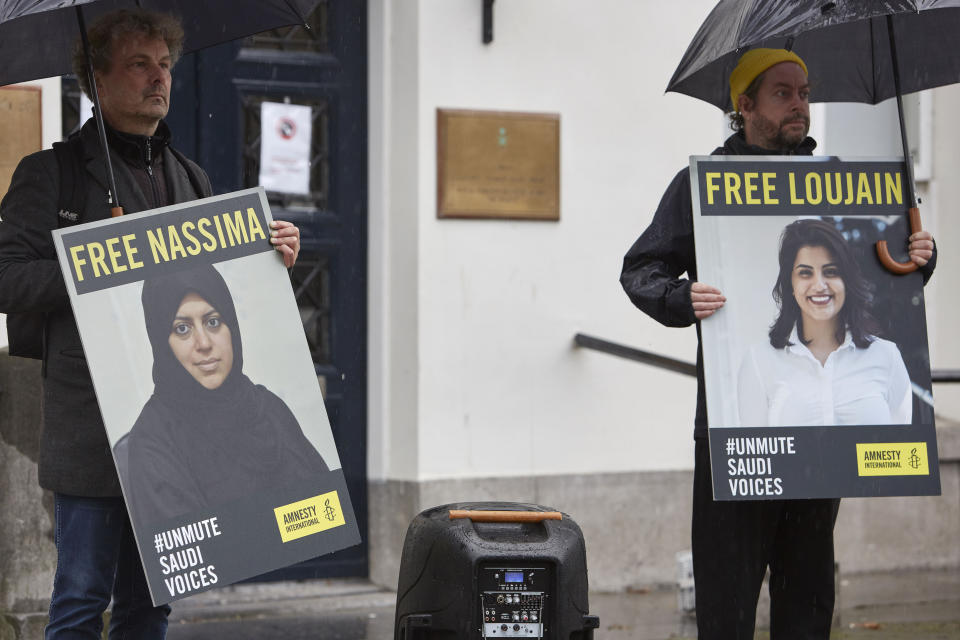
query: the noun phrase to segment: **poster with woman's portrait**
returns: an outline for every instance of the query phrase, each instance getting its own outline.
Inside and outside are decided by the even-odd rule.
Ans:
[[[269,242],[271,215],[262,189],[254,189],[55,231],[58,254],[154,604],[162,604],[360,543],[359,532],[294,295],[282,259]]]
[[[692,157],[691,173],[698,280],[716,287],[727,297],[723,309],[701,323],[714,494],[720,500],[940,494],[940,490],[923,291],[924,277],[920,271],[894,276],[877,258],[876,242],[884,240],[896,261],[907,261],[907,194],[902,160],[849,160],[838,158],[742,157]]]

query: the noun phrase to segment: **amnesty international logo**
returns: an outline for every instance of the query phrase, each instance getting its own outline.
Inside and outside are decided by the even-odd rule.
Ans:
[[[887,476],[930,475],[926,443],[860,443],[856,445],[858,461],[858,476]]]
[[[330,499],[325,500],[325,506],[324,513],[327,520],[332,522],[336,520],[338,512],[336,508],[332,507],[330,503]]]
[[[921,462],[921,458],[917,454],[917,448],[913,448],[911,451],[911,455],[908,459],[908,464],[914,469],[919,469]]]
[[[337,492],[334,491],[317,496],[276,508],[274,510],[281,538],[284,543],[346,524]]]

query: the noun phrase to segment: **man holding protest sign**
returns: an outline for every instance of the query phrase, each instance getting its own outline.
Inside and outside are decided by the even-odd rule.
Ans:
[[[43,151],[22,159],[0,208],[0,312],[15,314],[34,313],[41,323],[43,371],[43,426],[39,467],[39,484],[55,493],[58,561],[46,637],[100,637],[102,613],[114,598],[110,637],[164,638],[170,606],[152,607],[93,386],[50,232],[60,227],[109,218],[112,200],[105,177],[105,160],[94,122],[91,118],[60,152]],[[180,54],[183,37],[182,25],[169,16],[138,10],[104,14],[89,30],[93,66],[119,191],[128,214],[212,195],[210,182],[204,171],[170,146],[170,132],[163,120],[169,109],[172,68]],[[300,245],[298,228],[288,222],[274,222],[270,239],[288,267],[294,265]],[[91,93],[86,81],[86,58],[78,44],[74,65],[83,91]],[[15,337],[11,335],[11,350],[16,350]]]
[[[771,633],[772,638],[829,638],[834,604],[833,528],[839,504],[837,499],[737,501],[713,501],[702,354],[698,343],[697,366],[698,390],[694,437],[696,441],[692,538],[699,638],[753,638],[757,600],[766,568],[770,567]],[[625,256],[620,282],[634,305],[666,326],[684,327],[697,322],[698,342],[700,335],[699,322],[718,312],[727,300],[718,288],[697,281],[690,174],[684,167],[669,185],[651,223]],[[754,49],[744,54],[730,76],[733,134],[713,155],[811,155],[817,143],[809,137],[809,86],[805,62],[793,52],[780,49]],[[910,237],[909,258],[920,267],[926,282],[936,263],[933,237],[923,230]]]

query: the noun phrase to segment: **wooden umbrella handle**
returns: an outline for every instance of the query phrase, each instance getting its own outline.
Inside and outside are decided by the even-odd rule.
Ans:
[[[879,260],[888,271],[898,275],[904,275],[912,272],[918,269],[918,265],[911,261],[901,263],[894,260],[889,252],[886,241],[881,240],[876,243],[876,248]],[[908,215],[911,235],[922,230],[919,209],[916,207],[911,207],[908,211]]]
[[[111,207],[111,217],[117,217],[121,216],[125,213],[124,212],[123,208],[118,206],[119,207]]]
[[[475,522],[541,522],[545,520],[562,520],[562,514],[556,511],[550,512],[522,511],[494,511],[472,510],[450,510],[449,515],[450,519],[469,519]]]

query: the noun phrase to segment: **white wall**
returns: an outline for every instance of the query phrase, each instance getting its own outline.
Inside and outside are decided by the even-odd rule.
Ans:
[[[42,144],[44,149],[51,148],[53,143],[62,139],[60,78],[56,77],[25,83],[18,86],[38,86],[41,90],[42,132]],[[7,346],[6,319],[4,314],[0,314],[0,348]]]
[[[695,332],[665,329],[632,307],[617,282],[623,255],[649,221],[666,185],[692,154],[709,153],[722,139],[719,110],[693,99],[663,92],[673,69],[712,1],[686,6],[680,17],[651,3],[533,0],[494,4],[494,43],[481,43],[481,4],[472,0],[422,0],[394,4],[382,0],[371,5],[371,297],[371,403],[369,472],[373,479],[425,479],[498,475],[507,476],[691,468],[695,380],[571,346],[574,333],[580,331],[691,361],[695,358]],[[561,219],[559,223],[436,219],[436,112],[437,107],[550,112],[561,114]]]
[[[932,230],[937,240],[939,252],[936,275],[925,290],[932,368],[960,370],[960,342],[957,338],[957,319],[960,312],[956,279],[960,269],[960,206],[960,181],[956,180],[960,172],[960,156],[957,152],[957,145],[960,140],[960,126],[955,115],[960,111],[960,84],[933,90],[932,147],[931,180],[925,185],[920,211],[924,224]],[[960,423],[960,384],[942,384],[934,386],[936,412],[941,421]]]
[[[395,3],[388,0],[370,0],[368,7],[369,43],[369,196],[368,375],[369,411],[368,474],[370,478],[416,479],[418,466],[418,384],[419,368],[418,235],[419,201],[417,156],[420,143],[417,115],[419,100],[419,9],[416,2]]]
[[[619,1],[527,0],[494,4],[494,42],[481,43],[481,3],[471,0],[373,0],[370,10],[371,69],[370,380],[370,478],[416,480],[691,468],[694,379],[571,346],[577,331],[690,361],[695,358],[695,331],[664,328],[632,307],[617,282],[623,254],[648,223],[666,185],[692,154],[708,154],[726,135],[719,110],[690,97],[662,92],[691,37],[714,3],[702,0],[665,12],[660,5]],[[560,113],[561,119],[561,221],[549,222],[436,219],[436,111],[439,107]],[[960,355],[946,345],[952,312],[938,297],[950,280],[949,234],[937,213],[957,161],[944,129],[956,107],[956,97],[936,111],[935,173],[920,185],[925,225],[940,237],[941,267],[927,294],[934,366],[960,368]],[[816,105],[812,133],[821,141],[821,153],[891,156],[899,152],[894,105]]]

